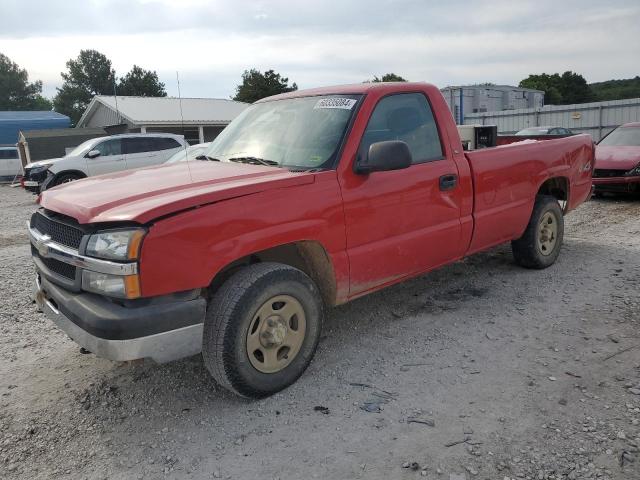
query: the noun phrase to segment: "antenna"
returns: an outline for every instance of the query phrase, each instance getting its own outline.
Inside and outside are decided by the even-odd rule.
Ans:
[[[118,123],[121,123],[121,117],[119,113],[117,96],[116,89],[116,79],[115,72],[114,70],[113,81],[113,87],[115,104],[116,114],[117,112]]]
[[[187,143],[185,137],[184,117],[183,112],[181,94],[180,87],[179,74],[177,70],[176,72],[177,87],[178,93],[179,105],[181,120],[181,126],[183,134],[183,139],[185,140],[185,144],[184,148],[185,152],[185,162],[187,165],[187,169],[188,169],[191,182],[193,183],[193,179],[190,168],[188,156],[188,150]]]
[[[115,69],[113,72],[113,82],[114,98],[118,124],[119,126],[122,122],[122,118],[120,115],[118,107],[116,80]],[[126,154],[124,154],[124,142],[125,141],[121,140],[120,147],[120,154],[124,156],[125,166],[125,170],[128,169],[126,158]],[[89,170],[87,164],[87,172]],[[87,162],[86,157],[84,162]]]

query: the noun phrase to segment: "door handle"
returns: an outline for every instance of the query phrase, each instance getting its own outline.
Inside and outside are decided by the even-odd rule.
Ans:
[[[449,174],[439,177],[439,187],[441,191],[446,191],[454,189],[457,185],[457,181],[458,177],[454,174]]]

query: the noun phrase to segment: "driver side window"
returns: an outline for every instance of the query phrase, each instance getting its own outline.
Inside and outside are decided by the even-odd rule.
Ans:
[[[100,143],[91,150],[96,150],[100,151],[101,156],[107,156],[120,155],[122,154],[121,143],[121,139],[111,139]]]
[[[371,144],[382,141],[395,140],[402,140],[409,146],[414,164],[443,159],[442,148],[436,124],[431,108],[424,95],[420,93],[405,93],[392,95],[382,98],[376,106],[370,118],[361,143],[359,151],[360,159],[367,155]]]

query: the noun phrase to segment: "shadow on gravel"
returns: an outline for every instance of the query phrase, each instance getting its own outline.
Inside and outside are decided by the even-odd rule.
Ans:
[[[329,310],[319,348],[314,361],[304,377],[314,376],[329,363],[334,365],[335,358],[324,358],[326,349],[341,351],[347,360],[357,352],[360,342],[373,332],[393,332],[395,322],[404,322],[407,318],[423,313],[435,315],[456,310],[471,302],[485,299],[491,296],[491,288],[478,281],[488,273],[499,276],[523,271],[513,263],[509,246],[474,256],[421,277],[396,285],[341,306]],[[162,365],[146,362],[115,364],[83,390],[74,393],[76,399],[85,411],[97,417],[118,422],[118,411],[131,411],[137,414],[170,410],[172,415],[189,416],[189,411],[198,410],[193,419],[202,417],[202,412],[217,412],[224,407],[232,411],[266,403],[278,404],[295,388],[304,388],[294,386],[268,399],[259,401],[241,399],[218,386],[208,373],[200,355]],[[314,389],[320,388],[312,381]]]

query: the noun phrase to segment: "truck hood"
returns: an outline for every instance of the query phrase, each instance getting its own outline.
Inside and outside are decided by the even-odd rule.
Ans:
[[[40,205],[45,208],[74,218],[80,223],[128,221],[146,223],[156,218],[198,206],[256,193],[266,190],[313,183],[316,177],[311,173],[293,173],[283,168],[244,164],[195,161],[125,171],[83,179],[47,190],[39,198]]]
[[[600,169],[631,170],[640,163],[640,147],[634,146],[596,146],[595,161],[595,168]]]

